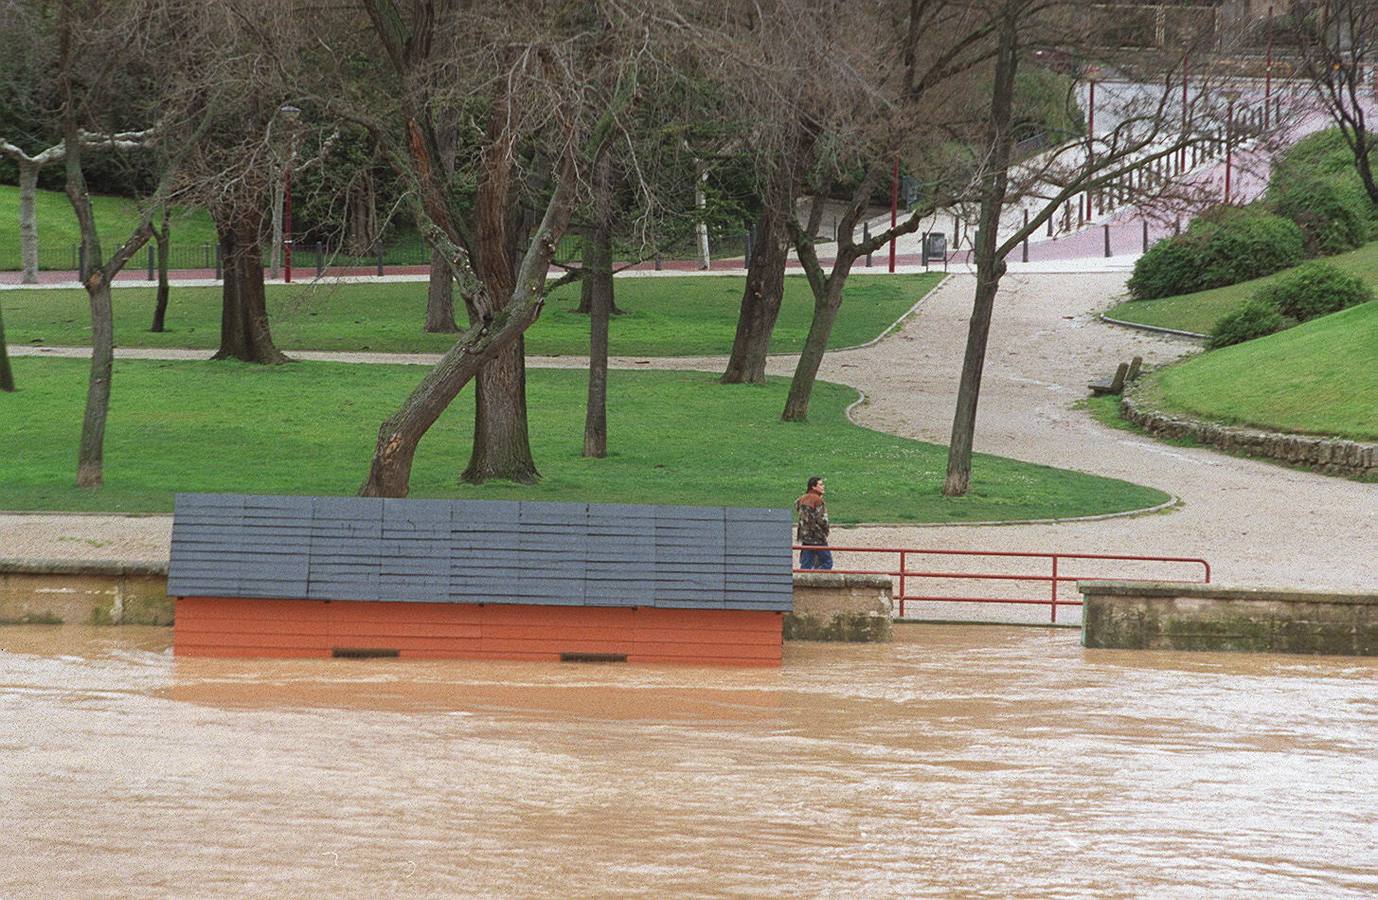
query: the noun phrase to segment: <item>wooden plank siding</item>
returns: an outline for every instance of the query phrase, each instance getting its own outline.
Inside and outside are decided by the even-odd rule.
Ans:
[[[567,653],[624,656],[627,662],[778,666],[781,660],[781,612],[567,606],[240,599],[236,598],[180,597],[176,602],[174,653],[185,657],[327,658],[339,651],[395,651],[400,658],[520,659],[558,661]]]
[[[341,650],[394,651],[401,656],[560,660],[562,654],[589,654],[637,661],[779,665],[782,613],[792,609],[791,519],[788,510],[502,501],[457,501],[187,494],[176,497],[168,591],[176,600],[175,651],[182,656],[330,656]]]

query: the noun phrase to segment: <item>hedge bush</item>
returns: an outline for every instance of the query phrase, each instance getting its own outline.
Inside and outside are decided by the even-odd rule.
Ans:
[[[1182,235],[1160,241],[1138,259],[1127,287],[1133,299],[1150,299],[1194,292],[1260,277],[1297,264],[1304,259],[1304,238],[1298,224],[1256,206],[1244,207],[1218,206],[1196,218]]]
[[[1284,323],[1282,315],[1274,304],[1256,296],[1215,324],[1206,348],[1213,350],[1265,336],[1282,330]]]
[[[1352,151],[1337,128],[1311,134],[1294,145],[1273,162],[1267,199],[1278,213],[1296,221],[1306,235],[1309,255],[1324,255],[1348,250],[1378,236],[1378,206],[1372,202],[1357,172]]]
[[[1274,283],[1259,290],[1254,299],[1270,304],[1283,316],[1302,322],[1338,311],[1373,299],[1373,292],[1360,278],[1346,273],[1329,263],[1314,261],[1299,266]]]
[[[1340,176],[1320,177],[1301,177],[1270,186],[1268,197],[1270,204],[1277,213],[1295,222],[1302,231],[1307,256],[1332,255],[1357,248],[1367,241],[1371,231],[1374,208],[1357,178],[1347,179]]]

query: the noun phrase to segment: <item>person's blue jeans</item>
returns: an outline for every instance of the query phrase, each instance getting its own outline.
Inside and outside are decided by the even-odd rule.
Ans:
[[[800,559],[799,568],[805,570],[831,570],[833,566],[832,553],[828,550],[805,549],[800,551]]]

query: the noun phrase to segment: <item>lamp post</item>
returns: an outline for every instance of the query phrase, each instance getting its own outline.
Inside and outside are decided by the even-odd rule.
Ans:
[[[1182,125],[1181,130],[1184,143],[1180,151],[1179,171],[1185,172],[1187,168],[1187,149],[1185,141],[1190,129],[1189,112],[1189,75],[1190,55],[1186,54],[1183,60],[1182,103]]]
[[[1221,91],[1227,101],[1228,108],[1225,134],[1226,154],[1225,182],[1224,187],[1224,202],[1227,206],[1231,201],[1232,154],[1234,109],[1235,105],[1240,95],[1240,90],[1231,88]]]
[[[292,283],[292,208],[291,187],[292,169],[295,156],[296,126],[301,110],[293,105],[282,105],[278,111],[286,118],[289,128],[289,152],[283,175],[283,243],[284,283]]]

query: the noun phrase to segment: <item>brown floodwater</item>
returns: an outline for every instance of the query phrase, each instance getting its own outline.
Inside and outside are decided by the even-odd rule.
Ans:
[[[1082,650],[1076,631],[935,624],[902,627],[893,645],[789,645],[780,671],[490,662],[173,660],[168,629],[29,627],[0,628],[0,782],[5,834],[0,866],[1,896],[296,895],[843,895],[1371,895],[1378,891],[1378,662],[1348,659]]]

